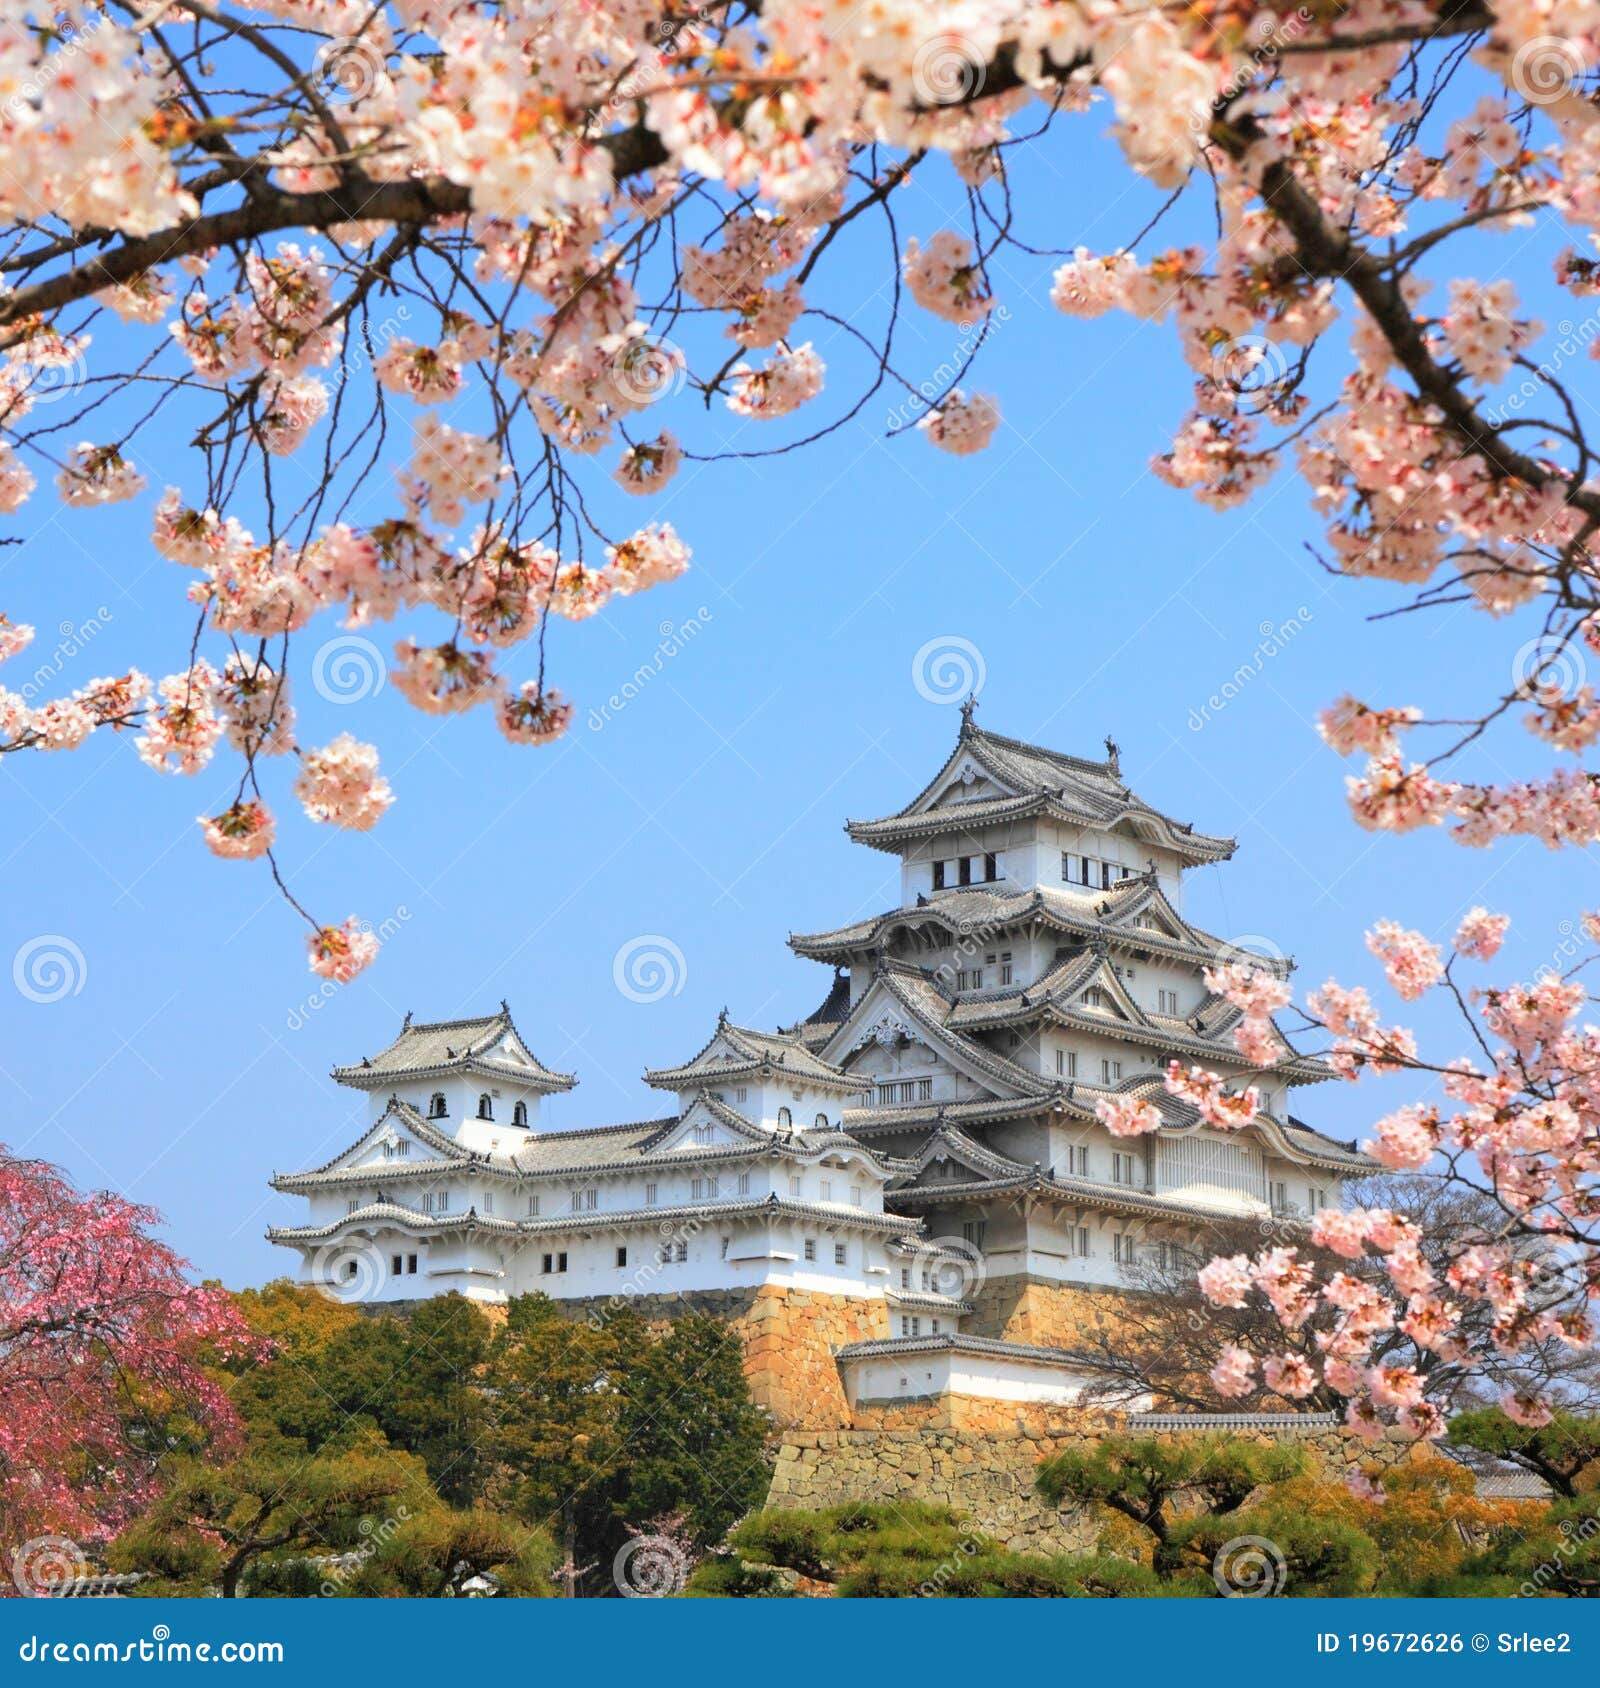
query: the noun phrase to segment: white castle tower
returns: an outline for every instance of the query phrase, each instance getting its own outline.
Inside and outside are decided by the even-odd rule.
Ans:
[[[851,1402],[951,1390],[1015,1401],[1070,1402],[1086,1380],[1073,1335],[1153,1251],[1198,1251],[1216,1219],[1256,1216],[1292,1225],[1331,1203],[1373,1163],[1292,1116],[1291,1093],[1330,1071],[1292,1050],[1271,1070],[1247,1066],[1232,1044],[1239,1011],[1206,989],[1201,973],[1231,952],[1182,917],[1184,872],[1232,856],[1233,841],[1201,834],[1148,806],[1124,785],[1114,744],[1103,761],[1079,759],[978,729],[968,704],[955,748],[925,789],[893,816],[847,825],[851,838],[900,858],[899,905],[835,931],[790,938],[794,952],[835,966],[834,985],[817,1011],[788,1030],[756,1032],[722,1018],[691,1060],[644,1074],[676,1103],[670,1117],[585,1130],[549,1131],[540,1122],[541,1100],[576,1083],[540,1063],[506,1008],[480,1019],[405,1025],[388,1049],[332,1075],[373,1097],[367,1132],[326,1166],[273,1178],[275,1188],[308,1198],[307,1221],[268,1234],[301,1255],[302,1277],[352,1301],[397,1302],[455,1290],[489,1303],[537,1289],[580,1310],[619,1299],[684,1298],[770,1333],[774,1306],[790,1320],[784,1344],[818,1343]],[[1261,1091],[1262,1111],[1239,1132],[1213,1131],[1164,1090],[1161,1073],[1173,1057]],[[1114,1139],[1095,1115],[1097,1100],[1131,1093],[1155,1103],[1166,1124],[1146,1138]]]

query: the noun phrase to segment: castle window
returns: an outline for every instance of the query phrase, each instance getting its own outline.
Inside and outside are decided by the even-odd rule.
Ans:
[[[739,1196],[747,1196],[750,1192],[750,1175],[747,1171],[739,1174],[737,1187]]]
[[[900,1271],[900,1281],[901,1289],[909,1291],[911,1287],[911,1269],[902,1267]]]
[[[1325,1209],[1327,1201],[1327,1195],[1325,1190],[1313,1185],[1308,1185],[1308,1212],[1314,1214]]]
[[[805,1238],[803,1244],[803,1258],[809,1262],[814,1262],[816,1258],[816,1244],[814,1238]]]
[[[748,1100],[748,1087],[741,1086],[736,1089],[736,1102],[743,1103]]]
[[[846,1265],[848,1260],[847,1244],[842,1243],[835,1243],[833,1251],[835,1265],[840,1266]]]
[[[392,1275],[398,1276],[402,1274],[403,1261],[402,1256],[397,1254],[392,1257],[391,1265]]]
[[[802,1178],[798,1175],[791,1175],[789,1179],[789,1193],[792,1198],[799,1198],[802,1193]]]
[[[729,1252],[731,1241],[730,1237],[725,1235],[720,1238],[720,1258],[726,1260]]]
[[[959,860],[959,884],[964,887],[970,885],[973,879],[973,864],[974,858],[962,856]]]
[[[860,1185],[852,1185],[850,1188],[850,1198],[852,1205],[859,1207],[863,1205],[863,1191]]]
[[[568,1257],[565,1251],[553,1253],[543,1253],[542,1258],[542,1271],[545,1275],[564,1273],[568,1270]]]
[[[1120,1082],[1122,1075],[1122,1064],[1121,1060],[1103,1059],[1101,1063],[1102,1082],[1106,1084]]]
[[[430,1099],[429,1118],[442,1118],[447,1116],[447,1103],[444,1093],[434,1093]]]
[[[658,1185],[654,1182],[648,1182],[645,1186],[645,1206],[655,1206],[658,1199]]]
[[[1073,1145],[1068,1147],[1068,1170],[1071,1175],[1082,1177],[1090,1177],[1090,1151],[1087,1145]]]
[[[1090,882],[1090,859],[1083,855],[1062,853],[1062,876],[1064,882],[1087,887]]]
[[[963,1240],[968,1244],[981,1251],[984,1246],[986,1231],[986,1221],[965,1221],[962,1226]]]
[[[1284,1182],[1273,1181],[1270,1186],[1270,1199],[1272,1210],[1276,1213],[1285,1213],[1288,1209],[1287,1186]]]
[[[1076,1079],[1077,1074],[1077,1056],[1075,1052],[1057,1049],[1056,1054],[1056,1071],[1058,1075]]]
[[[1178,1011],[1178,994],[1175,990],[1162,989],[1158,991],[1159,1012],[1175,1016]]]
[[[946,888],[946,863],[942,860],[935,860],[932,864],[932,888],[936,890]]]
[[[698,1200],[703,1198],[705,1191],[705,1179],[698,1177],[691,1179],[691,1199]]]
[[[519,1101],[514,1104],[513,1117],[513,1125],[526,1128],[528,1124],[528,1116],[527,1105],[525,1101]]]
[[[781,1128],[792,1128],[792,1112],[787,1106],[783,1106],[778,1109],[777,1116],[777,1125]]]
[[[1079,1257],[1084,1258],[1090,1257],[1092,1253],[1091,1240],[1091,1233],[1087,1227],[1077,1227],[1076,1232],[1076,1251]]]
[[[450,1199],[450,1193],[448,1189],[440,1190],[438,1195],[437,1206],[438,1211],[442,1213],[449,1211]]]
[[[999,877],[997,855],[993,853],[987,853],[984,857],[984,874],[986,882],[993,882]]]
[[[1112,1156],[1112,1182],[1132,1186],[1138,1182],[1138,1166],[1136,1157],[1132,1153],[1114,1152]]]
[[[485,1215],[493,1215],[494,1211],[494,1199],[493,1192],[486,1190],[483,1196],[483,1211]]]
[[[831,1180],[827,1179],[820,1180],[820,1200],[824,1202],[829,1202],[832,1198],[832,1187]]]
[[[413,1275],[417,1272],[418,1264],[418,1257],[416,1253],[411,1253],[406,1256],[407,1262],[406,1270],[408,1275]]]
[[[576,1189],[572,1192],[571,1206],[574,1213],[596,1211],[598,1203],[598,1187],[587,1187]]]
[[[357,1262],[353,1259],[345,1262],[343,1273],[343,1277],[347,1280],[354,1280],[357,1274]]]
[[[359,1209],[359,1198],[347,1198],[347,1214],[353,1214]]]
[[[615,1265],[619,1268],[625,1268],[628,1263],[628,1254],[626,1246],[618,1246],[615,1251]]]
[[[537,1217],[540,1210],[540,1196],[535,1193],[528,1196],[527,1212],[529,1217]]]
[[[819,1113],[815,1116],[814,1125],[817,1130],[824,1130],[828,1129],[829,1122],[825,1113]]]
[[[964,969],[959,969],[957,975],[957,987],[958,991],[965,991],[968,987],[968,982],[969,976],[968,971]]]
[[[1000,984],[1007,985],[1013,983],[1012,952],[1001,952],[1000,961]]]
[[[941,1321],[937,1318],[931,1319],[931,1332],[936,1335],[940,1333],[941,1329]]]
[[[1118,1264],[1131,1265],[1136,1264],[1136,1248],[1134,1236],[1127,1233],[1116,1233],[1113,1238],[1114,1250],[1114,1258]]]
[[[483,1093],[479,1097],[477,1107],[477,1119],[482,1120],[493,1120],[491,1096],[487,1093]]]
[[[710,1176],[707,1180],[707,1196],[711,1199],[716,1199],[720,1197],[720,1180],[718,1176]]]

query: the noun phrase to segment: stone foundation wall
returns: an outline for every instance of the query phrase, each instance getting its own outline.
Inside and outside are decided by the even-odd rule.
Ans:
[[[1065,1409],[946,1400],[917,1407],[866,1406],[865,1411],[884,1415],[881,1423],[849,1430],[789,1432],[779,1445],[767,1505],[812,1511],[853,1502],[912,1500],[951,1506],[978,1530],[1016,1552],[1078,1553],[1092,1548],[1104,1524],[1089,1513],[1062,1514],[1038,1498],[1033,1487],[1038,1466],[1063,1449],[1087,1446],[1120,1426],[1117,1419]],[[1280,1437],[1306,1445],[1321,1463],[1340,1472],[1356,1461],[1387,1463],[1414,1457],[1437,1457],[1429,1447],[1391,1437],[1371,1448],[1332,1426],[1305,1430],[1232,1432],[1262,1441]],[[937,1415],[955,1405],[976,1410],[968,1423],[939,1423]],[[918,1409],[924,1415],[919,1425],[910,1419]]]
[[[1086,1331],[1115,1331],[1121,1305],[1131,1292],[1117,1287],[1066,1285],[1021,1274],[989,1278],[968,1298],[975,1311],[962,1320],[962,1333],[1043,1347],[1074,1348],[1082,1345]]]

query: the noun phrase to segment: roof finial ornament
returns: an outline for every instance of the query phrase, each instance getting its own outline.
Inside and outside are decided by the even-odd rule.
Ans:
[[[1111,772],[1120,775],[1120,748],[1116,741],[1108,734],[1105,738],[1104,742],[1107,753],[1107,759]]]
[[[962,732],[965,733],[972,728],[974,715],[977,705],[976,692],[968,694],[960,709],[962,728]]]
[[[509,1018],[510,1014],[507,1000],[503,997],[500,1001],[500,1007],[502,1014]]]
[[[405,1014],[402,1029],[406,1030],[410,1028],[413,1016],[412,1011],[408,1009]]]

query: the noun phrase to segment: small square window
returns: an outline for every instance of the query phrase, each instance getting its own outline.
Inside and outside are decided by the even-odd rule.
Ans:
[[[844,1243],[835,1243],[833,1252],[835,1265],[846,1266],[848,1258],[847,1247]]]
[[[394,1255],[392,1258],[392,1274],[397,1276],[402,1274],[403,1263],[401,1255]]]

